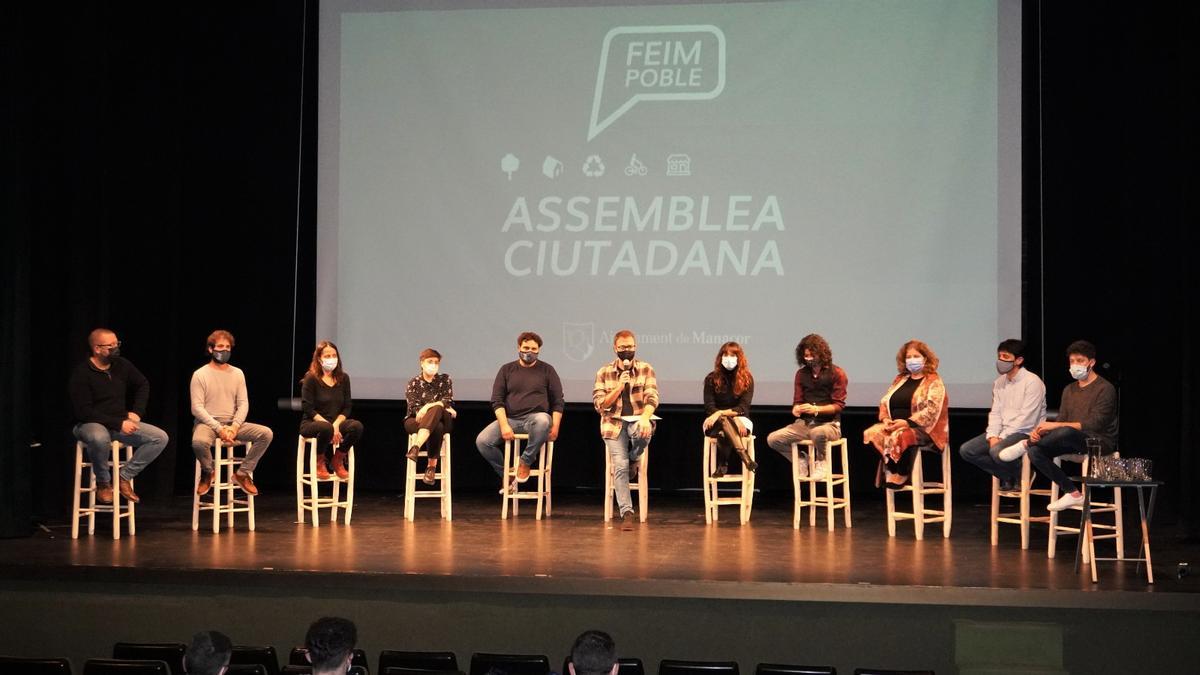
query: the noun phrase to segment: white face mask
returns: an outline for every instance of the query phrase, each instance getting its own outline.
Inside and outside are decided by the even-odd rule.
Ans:
[[[339,360],[335,357],[331,358],[322,358],[321,363],[322,367],[325,372],[331,372],[336,369]]]
[[[439,369],[439,364],[435,363],[423,363],[422,366],[422,370],[427,376],[432,377],[438,373]]]
[[[1089,370],[1086,365],[1073,364],[1069,366],[1069,373],[1074,379],[1080,381],[1086,378]]]
[[[721,362],[723,367],[728,370],[732,370],[736,368],[738,364],[738,357],[735,355],[726,355],[721,357]]]

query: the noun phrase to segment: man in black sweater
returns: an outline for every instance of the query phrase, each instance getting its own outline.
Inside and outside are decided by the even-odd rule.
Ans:
[[[142,421],[149,395],[149,382],[132,363],[119,356],[120,343],[113,331],[98,327],[90,333],[88,340],[90,356],[73,371],[68,384],[68,391],[76,422],[73,433],[86,447],[97,484],[97,501],[107,504],[112,503],[111,442],[117,440],[136,449],[131,460],[121,465],[119,480],[120,495],[134,503],[141,501],[132,488],[132,480],[161,453],[169,439],[165,431]]]
[[[563,387],[556,371],[550,364],[538,360],[542,339],[536,333],[524,332],[518,338],[518,360],[503,365],[497,374],[493,387],[491,402],[496,420],[478,434],[476,442],[478,450],[500,476],[504,476],[503,457],[503,441],[512,440],[515,433],[528,433],[529,439],[522,453],[516,481],[522,483],[528,479],[532,465],[537,462],[544,442],[556,440],[564,407]]]

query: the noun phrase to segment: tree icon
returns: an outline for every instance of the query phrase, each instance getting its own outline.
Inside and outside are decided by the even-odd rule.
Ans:
[[[509,180],[511,181],[512,174],[519,169],[520,163],[518,158],[511,153],[507,153],[502,159],[500,165],[501,170],[507,174]]]

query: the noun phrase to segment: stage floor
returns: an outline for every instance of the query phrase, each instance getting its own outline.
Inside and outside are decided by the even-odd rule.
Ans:
[[[1020,550],[1017,526],[1002,526],[1000,546],[990,547],[986,505],[955,504],[953,536],[943,540],[940,525],[927,526],[925,541],[914,540],[911,523],[899,523],[897,537],[888,538],[882,501],[859,499],[854,505],[852,529],[845,529],[840,512],[833,532],[827,531],[821,511],[817,527],[792,528],[791,502],[781,497],[757,499],[750,524],[738,525],[736,508],[722,509],[721,521],[706,526],[699,495],[651,495],[649,521],[628,532],[603,521],[599,495],[556,496],[553,516],[537,522],[528,502],[519,517],[501,521],[499,496],[470,495],[455,498],[453,523],[439,520],[436,500],[418,500],[416,522],[404,521],[401,494],[359,494],[350,526],[325,523],[319,528],[295,523],[294,495],[271,491],[257,500],[257,530],[249,533],[240,514],[236,528],[213,535],[209,519],[195,533],[190,526],[190,498],[139,506],[137,535],[111,540],[110,518],[99,517],[96,534],[71,540],[69,523],[53,523],[30,538],[5,542],[0,548],[0,573],[4,578],[175,583],[182,579],[225,584],[232,578],[253,574],[259,583],[292,583],[297,575],[317,575],[344,587],[432,588],[528,593],[738,598],[783,601],[867,602],[1040,607],[1091,607],[1200,611],[1200,578],[1177,576],[1177,564],[1198,556],[1196,547],[1182,545],[1168,527],[1151,530],[1156,584],[1150,585],[1134,563],[1101,562],[1099,584],[1091,583],[1086,565],[1073,572],[1075,537],[1060,537],[1057,558],[1046,558],[1046,527],[1033,525],[1030,550]],[[1139,539],[1135,519],[1128,517],[1126,553],[1133,556]],[[1113,555],[1110,542],[1096,545],[1100,556]]]

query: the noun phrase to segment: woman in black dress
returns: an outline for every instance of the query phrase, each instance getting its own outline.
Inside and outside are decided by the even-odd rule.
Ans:
[[[704,405],[706,416],[703,425],[705,435],[716,438],[718,463],[712,477],[719,478],[727,474],[730,452],[736,450],[747,470],[754,471],[758,464],[750,458],[745,445],[745,437],[749,436],[752,425],[748,417],[754,390],[754,381],[743,350],[739,343],[730,341],[722,345],[715,360],[713,371],[708,374],[704,381]]]
[[[301,380],[302,418],[299,432],[302,437],[318,439],[318,450],[315,472],[318,479],[329,479],[331,466],[338,479],[348,478],[347,461],[348,450],[362,437],[363,425],[358,421],[350,418],[352,403],[350,377],[344,370],[337,347],[331,341],[321,341],[316,347],[309,369]],[[339,447],[334,453],[334,445]]]

